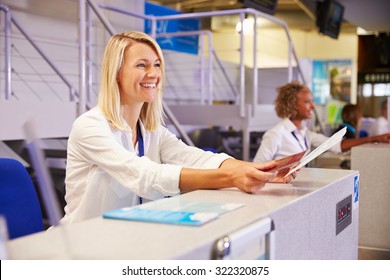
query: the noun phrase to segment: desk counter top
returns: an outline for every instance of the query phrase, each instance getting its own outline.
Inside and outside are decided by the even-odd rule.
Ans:
[[[278,220],[280,210],[285,208],[288,214],[288,207],[301,201],[306,200],[342,180],[346,180],[356,175],[357,171],[308,168],[303,168],[298,174],[297,178],[290,184],[268,184],[254,194],[248,194],[234,188],[221,190],[208,190],[196,191],[168,199],[180,199],[229,203],[241,203],[245,206],[224,214],[217,219],[199,227],[195,227],[105,219],[100,217],[75,224],[57,227],[47,231],[8,241],[9,258],[14,259],[183,259],[208,259],[210,254],[209,249],[213,242],[218,238],[264,217]],[[290,235],[297,235],[297,244],[307,240],[299,240],[299,231]],[[334,206],[330,209],[333,218]],[[348,191],[344,191],[346,196],[350,188],[348,186]],[[331,196],[324,193],[327,197]]]

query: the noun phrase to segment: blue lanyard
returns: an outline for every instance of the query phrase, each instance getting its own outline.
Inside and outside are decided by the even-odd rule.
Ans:
[[[308,147],[307,142],[305,137],[304,136],[304,141],[305,147],[302,146],[301,143],[296,135],[294,131],[291,132],[291,133],[293,136],[297,141],[299,145],[302,149],[304,152]]]
[[[347,123],[342,122],[344,123],[340,124],[344,127],[347,127],[347,131],[348,129],[352,134],[356,135],[356,130],[351,124]]]
[[[137,125],[137,132],[138,148],[139,155],[140,157],[144,156],[144,145],[142,133],[141,132],[140,123],[138,120]],[[139,197],[139,203],[142,204],[142,197]]]
[[[137,125],[137,133],[138,145],[139,155],[140,157],[144,156],[144,145],[143,138],[139,122],[138,120]],[[142,198],[143,197],[139,197],[139,201],[141,205],[143,203]],[[165,198],[169,197],[170,196],[165,196]]]
[[[138,120],[137,125],[137,131],[138,145],[139,155],[140,157],[144,156],[144,146],[143,137],[142,135],[140,125]]]

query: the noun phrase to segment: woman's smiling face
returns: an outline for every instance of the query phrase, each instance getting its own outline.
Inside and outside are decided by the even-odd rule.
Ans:
[[[309,119],[312,117],[314,106],[312,95],[309,89],[308,88],[304,88],[298,92],[297,95],[297,100],[296,104],[297,114],[295,118],[296,119],[302,120]]]
[[[123,64],[118,74],[118,82],[121,98],[121,103],[132,104],[136,103],[153,102],[157,96],[161,75],[160,60],[155,50],[149,45],[142,43],[137,43],[125,49],[125,51]]]

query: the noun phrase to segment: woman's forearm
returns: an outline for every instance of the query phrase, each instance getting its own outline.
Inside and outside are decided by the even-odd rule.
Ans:
[[[218,169],[195,169],[185,168],[181,169],[179,186],[182,193],[200,189],[218,189],[223,188],[236,187],[246,192],[250,193],[264,186],[266,183],[275,178],[275,174],[271,172],[265,172],[275,166],[275,160],[267,163],[254,163],[231,159],[227,159],[222,163]]]
[[[369,143],[373,143],[377,142],[384,143],[389,143],[390,139],[390,134],[383,134],[381,135],[377,135],[368,137],[353,139],[346,139],[342,140],[341,145],[342,152],[348,151],[349,150],[353,147],[364,144]]]
[[[221,188],[234,187],[230,181],[229,175],[221,169],[199,169],[183,168],[180,174],[180,189],[182,193],[189,192],[194,190],[203,189],[217,189]]]

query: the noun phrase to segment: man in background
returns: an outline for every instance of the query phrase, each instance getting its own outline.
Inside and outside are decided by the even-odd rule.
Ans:
[[[372,127],[370,134],[371,135],[377,135],[387,133],[389,133],[389,125],[387,117],[388,113],[388,102],[386,98],[382,103],[381,106],[381,114],[376,120]]]

